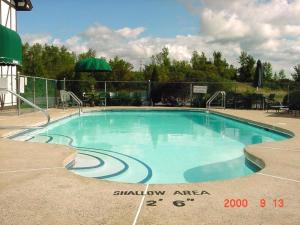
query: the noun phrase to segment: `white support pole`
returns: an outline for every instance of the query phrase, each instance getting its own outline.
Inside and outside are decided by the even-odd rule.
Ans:
[[[11,82],[11,90],[14,91],[15,91],[13,88],[13,77],[12,70],[12,66],[11,66],[7,68],[7,74],[9,73],[9,69],[10,67],[10,72],[11,80],[10,78]],[[11,95],[11,105],[13,108],[14,104],[14,97],[15,96]]]
[[[16,84],[17,94],[20,95],[20,77],[17,71],[16,78]],[[22,113],[20,113],[21,111],[21,103],[20,98],[17,98],[17,104],[18,112],[18,116]]]

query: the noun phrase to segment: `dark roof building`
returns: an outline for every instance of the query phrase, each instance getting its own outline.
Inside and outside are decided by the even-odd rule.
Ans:
[[[22,44],[21,39],[17,31],[17,11],[29,11],[33,8],[32,4],[30,0],[0,0],[0,77],[7,78],[9,90],[16,92],[17,82],[17,65],[22,65]],[[5,101],[4,104],[6,106],[12,106],[17,104],[16,98],[12,95],[6,93],[6,97],[0,96]]]

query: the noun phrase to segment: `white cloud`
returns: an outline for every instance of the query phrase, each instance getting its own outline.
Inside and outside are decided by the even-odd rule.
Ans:
[[[275,69],[279,69],[283,68],[290,71],[295,64],[300,63],[300,56],[293,55],[298,51],[299,42],[298,38],[300,34],[300,21],[298,18],[300,14],[300,0],[208,0],[179,0],[190,12],[199,16],[200,20],[200,36],[210,37],[213,43],[220,43],[223,48],[229,47],[228,44],[234,42],[243,50],[248,52],[257,58],[273,63]]]
[[[48,44],[52,42],[53,41],[53,37],[51,35],[47,34],[26,34],[22,36],[22,39],[23,43],[28,43],[32,45],[33,44]]]
[[[145,29],[144,27],[140,27],[133,29],[126,27],[121,29],[120,29],[116,31],[118,33],[124,37],[129,38],[136,38],[142,33],[146,30]]]
[[[300,36],[300,25],[286,25],[285,27],[284,25],[283,31],[284,35],[291,36],[296,36],[294,37]]]
[[[213,37],[217,40],[224,40],[228,39],[231,41],[237,39],[243,38],[244,37],[250,32],[250,28],[241,20],[240,20],[236,14],[230,14],[225,11],[223,11],[215,12],[210,9],[204,9],[201,15],[201,26],[202,34]]]

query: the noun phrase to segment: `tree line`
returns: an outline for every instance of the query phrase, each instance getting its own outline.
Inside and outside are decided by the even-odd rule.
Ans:
[[[129,62],[117,56],[108,61],[112,68],[112,72],[103,74],[100,76],[92,76],[87,73],[75,74],[74,68],[77,61],[83,58],[96,56],[95,50],[90,49],[86,52],[81,54],[76,54],[70,51],[64,46],[60,47],[51,45],[45,45],[35,44],[31,46],[27,43],[23,45],[23,65],[18,69],[22,74],[26,75],[42,77],[60,80],[64,78],[68,80],[89,80],[92,82],[98,80],[129,81],[143,81],[147,80],[163,82],[170,82],[174,81],[179,82],[183,81],[194,82],[226,82],[230,81],[247,82],[253,82],[256,68],[256,59],[246,52],[242,52],[238,58],[239,66],[237,67],[230,65],[220,51],[215,51],[210,59],[204,52],[193,51],[190,61],[180,60],[171,60],[168,48],[163,48],[161,52],[151,57],[151,62],[139,71],[134,71],[134,66]],[[284,70],[278,72],[273,72],[272,65],[270,62],[263,62],[263,66],[264,76],[262,80],[276,82],[289,81]],[[294,66],[294,71],[291,76],[295,82],[300,82],[300,64]]]

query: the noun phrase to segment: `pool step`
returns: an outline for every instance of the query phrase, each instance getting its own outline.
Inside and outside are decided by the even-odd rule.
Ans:
[[[78,170],[74,170],[74,172],[83,176],[92,177],[113,181],[125,182],[134,183],[138,183],[143,181],[147,181],[151,173],[151,171],[149,175],[148,169],[141,163],[135,159],[129,157],[116,152],[107,151],[96,152],[95,150],[91,150],[83,149],[85,150],[79,149],[80,153],[88,154],[99,157],[104,161],[104,166],[100,168],[94,169]],[[120,167],[116,165],[116,160],[124,163],[124,168],[120,168]],[[77,155],[80,157],[81,154]],[[109,155],[111,157],[106,157]]]
[[[109,178],[109,177],[117,175],[127,170],[128,169],[128,165],[124,162],[121,160],[115,158],[108,155],[105,155],[93,152],[88,152],[88,154],[93,156],[99,158],[101,157],[101,161],[102,159],[104,163],[102,166],[94,168],[79,169],[75,167],[72,168],[72,172],[82,175],[82,176],[91,177],[102,179]],[[79,159],[81,156],[82,158],[82,154],[78,154]],[[85,165],[86,168],[89,165]]]
[[[151,168],[141,161],[128,155],[118,152],[107,150],[97,149],[91,148],[87,148],[75,147],[80,151],[76,158],[74,166],[70,170],[75,173],[83,176],[114,181],[132,183],[145,183],[151,178],[152,174]],[[72,138],[63,135],[47,134],[41,134],[29,141],[46,143],[59,144],[67,145],[72,146],[73,142]]]
[[[104,161],[102,159],[89,154],[79,154],[75,159],[74,166],[73,164],[72,169],[89,169],[101,167],[104,163]]]
[[[29,142],[49,143],[54,144],[58,144],[69,145],[69,144],[71,141],[71,139],[66,136],[54,135],[43,134],[39,134],[27,140]]]
[[[110,152],[110,154],[123,160],[127,163],[129,167],[128,170],[123,173],[116,176],[111,177],[107,180],[114,181],[132,183],[144,183],[151,178],[152,173],[150,168],[150,171],[148,171],[147,167],[136,159],[128,157],[129,156],[122,155],[118,153],[114,153]]]
[[[34,142],[43,143],[47,143],[51,142],[53,138],[52,137],[37,135],[39,136],[35,136],[27,140],[29,142]]]

